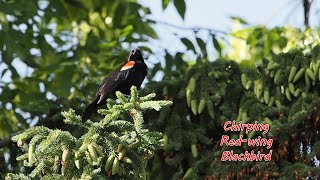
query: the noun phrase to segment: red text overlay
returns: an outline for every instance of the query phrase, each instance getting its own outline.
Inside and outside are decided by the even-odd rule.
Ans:
[[[242,146],[246,144],[249,147],[257,146],[258,147],[265,147],[269,149],[273,146],[273,138],[267,138],[259,136],[252,138],[245,139],[243,135],[241,135],[236,139],[232,138],[228,135],[223,135],[220,142],[220,146],[231,146],[229,147],[238,146]],[[246,151],[243,153],[236,153],[232,150],[230,151],[224,151],[222,154],[221,161],[270,161],[272,154],[272,150],[264,154],[259,151],[255,152],[253,149],[251,152]],[[225,131],[238,131],[240,132],[244,130],[245,134],[252,133],[252,131],[258,131],[264,135],[268,133],[270,128],[270,124],[261,124],[256,121],[252,124],[247,123],[247,124],[241,122],[237,123],[234,121],[226,121],[223,127]]]
[[[247,134],[251,131],[261,131],[264,133],[262,134],[267,134],[269,130],[270,126],[269,124],[264,124],[258,123],[256,120],[254,124],[245,124],[240,121],[237,125],[236,121],[226,121],[224,125],[224,130],[227,131],[245,131],[246,135]]]

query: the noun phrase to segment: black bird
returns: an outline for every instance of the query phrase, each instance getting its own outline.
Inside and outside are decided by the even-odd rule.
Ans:
[[[106,100],[110,95],[114,95],[117,90],[124,94],[129,95],[130,93],[130,89],[133,85],[139,89],[143,81],[147,74],[147,67],[142,56],[140,49],[131,49],[128,60],[124,63],[118,68],[116,70],[113,74],[105,79],[100,86],[97,91],[95,100],[85,108],[82,114],[82,119],[85,120],[90,117],[92,113],[96,112],[99,106],[106,104]]]

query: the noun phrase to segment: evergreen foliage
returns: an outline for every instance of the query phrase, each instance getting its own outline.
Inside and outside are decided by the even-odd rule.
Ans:
[[[222,60],[198,63],[190,68],[186,77],[166,79],[160,83],[151,84],[144,91],[155,91],[162,94],[161,98],[173,99],[174,105],[166,108],[158,114],[147,114],[149,119],[153,119],[152,127],[163,131],[167,139],[167,145],[150,166],[152,177],[162,179],[187,177],[191,179],[196,179],[202,177],[210,179],[220,178],[224,179],[241,178],[302,178],[307,176],[311,173],[314,176],[318,175],[319,167],[315,165],[319,160],[315,155],[320,153],[319,144],[319,117],[320,99],[319,95],[320,81],[319,71],[320,63],[318,45],[309,52],[304,52],[300,50],[293,50],[287,53],[276,55],[269,59],[263,59],[261,63],[255,66],[239,65],[232,61]],[[223,151],[231,149],[238,153],[253,150],[263,152],[270,151],[263,147],[250,147],[246,146],[232,147],[220,146],[221,138],[225,133],[236,140],[241,134],[245,137],[255,138],[259,136],[273,139],[272,153],[272,160],[265,162],[221,162],[221,156]],[[224,132],[223,125],[228,119],[250,123],[256,122],[270,125],[270,132],[265,135],[259,132],[246,135],[244,132]],[[296,69],[294,75],[290,75],[291,69]],[[205,100],[205,106],[201,105],[201,100]],[[304,70],[299,75],[300,68]],[[167,86],[166,92],[162,89]],[[300,76],[295,78],[290,76]]]
[[[137,92],[134,88],[129,98],[117,92],[117,101],[108,98],[107,109],[98,110],[105,117],[101,120],[96,122],[82,122],[72,109],[62,114],[65,118],[64,122],[82,129],[84,133],[80,136],[74,135],[79,133],[51,129],[44,127],[34,127],[13,138],[21,146],[25,141],[29,141],[28,152],[20,156],[17,160],[25,160],[24,165],[34,169],[27,177],[22,174],[8,174],[7,179],[19,179],[35,177],[50,178],[112,178],[155,179],[181,178],[188,179],[206,178],[210,179],[221,178],[225,179],[236,178],[302,178],[311,174],[316,176],[319,169],[316,165],[320,152],[319,139],[320,99],[318,91],[320,84],[319,69],[320,65],[319,52],[319,47],[315,47],[308,53],[296,49],[264,60],[256,66],[250,67],[227,60],[219,59],[213,62],[200,62],[189,68],[186,76],[175,76],[167,77],[162,81],[156,83],[152,82],[142,90],[144,94],[152,93],[143,97],[138,97]],[[253,147],[246,146],[236,147],[220,146],[221,136],[226,134],[235,139],[241,135],[252,138],[259,136],[273,139],[272,160],[265,162],[221,162],[222,151],[233,149],[236,153],[253,150],[263,152],[267,151],[266,147],[259,146]],[[234,120],[249,123],[257,122],[270,124],[270,132],[265,135],[260,132],[246,135],[242,132],[224,132],[223,125],[227,120]],[[125,112],[133,118],[129,121],[123,120],[128,118]],[[67,156],[67,164],[61,157]],[[160,99],[152,102],[152,98]],[[160,112],[151,111],[147,109],[153,109]],[[171,100],[173,106],[168,106]]]
[[[72,179],[104,179],[114,177],[136,179],[146,179],[146,166],[148,161],[154,154],[156,150],[163,146],[162,137],[162,133],[155,131],[150,131],[144,127],[144,121],[143,112],[149,109],[153,109],[158,111],[163,107],[171,105],[171,101],[154,101],[155,94],[153,93],[143,97],[139,97],[136,87],[131,87],[131,97],[127,97],[119,92],[115,93],[119,101],[108,99],[107,109],[101,109],[97,112],[105,116],[102,120],[98,122],[87,121],[83,122],[73,109],[62,113],[65,123],[81,127],[85,129],[84,133],[80,137],[76,137],[70,132],[59,130],[55,130],[42,126],[36,126],[28,129],[24,132],[11,138],[27,152],[16,159],[24,162],[24,166],[34,168],[32,172],[27,176],[20,174],[8,174],[6,179],[32,179],[38,177],[42,179],[57,179],[61,178]],[[130,115],[133,119],[124,118],[125,113]],[[29,145],[24,145],[26,141]]]
[[[270,28],[262,25],[252,26],[240,18],[232,17],[233,25],[230,32],[208,29],[182,27],[150,19],[151,10],[135,0],[107,1],[66,0],[60,1],[41,0],[29,1],[0,1],[0,55],[0,139],[0,175],[0,179],[100,179],[208,179],[301,179],[311,174],[319,179],[320,139],[319,131],[320,107],[319,89],[320,85],[320,46],[316,46],[320,41],[319,27],[304,30],[287,26]],[[117,93],[118,100],[109,99],[105,109],[99,110],[103,117],[84,122],[77,115],[94,95],[94,90],[101,81],[120,64],[126,60],[129,47],[139,47],[150,60],[148,82],[143,90],[144,97],[139,97],[135,88],[130,98]],[[250,150],[265,152],[265,147],[228,147],[219,145],[221,137],[224,133],[235,139],[242,135],[253,138],[260,136],[273,139],[273,156],[271,162],[221,162],[222,151],[231,149],[238,153]],[[267,123],[272,126],[267,136],[260,133],[247,134],[236,132],[224,132],[223,125],[228,120]],[[161,46],[154,28],[154,24],[165,27],[177,28],[190,33],[174,32],[175,43],[186,46],[181,50]],[[172,4],[180,15],[183,19],[187,8],[184,0],[162,0],[163,11]],[[164,75],[160,82],[152,81],[159,73]],[[11,136],[18,132],[24,132],[12,138],[18,146],[10,141]],[[193,54],[199,57],[191,62]],[[221,59],[212,62],[217,56]]]

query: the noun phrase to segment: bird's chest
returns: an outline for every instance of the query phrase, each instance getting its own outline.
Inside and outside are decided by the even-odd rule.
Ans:
[[[130,88],[133,86],[137,86],[135,87],[140,88],[141,85],[147,73],[147,67],[142,65],[138,65],[130,69],[129,69],[125,75],[125,76],[121,82],[120,88],[119,89],[122,93],[127,94],[131,93],[130,92]]]
[[[133,69],[132,70],[132,71],[128,77],[127,78],[127,82],[132,85],[137,86],[139,88],[141,85],[147,73],[147,69],[145,68],[137,67]]]

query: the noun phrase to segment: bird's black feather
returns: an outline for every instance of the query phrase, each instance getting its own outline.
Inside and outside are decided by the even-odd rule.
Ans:
[[[84,120],[88,119],[91,115],[93,113],[98,109],[98,107],[105,104],[108,97],[115,94],[116,91],[119,91],[125,94],[129,94],[132,86],[140,87],[144,79],[147,74],[147,66],[145,63],[141,53],[139,49],[131,50],[128,61],[124,63],[119,67],[117,68],[115,72],[105,79],[99,87],[97,91],[95,100],[85,108],[82,114],[82,119]],[[128,68],[124,68],[128,63],[134,65]]]

